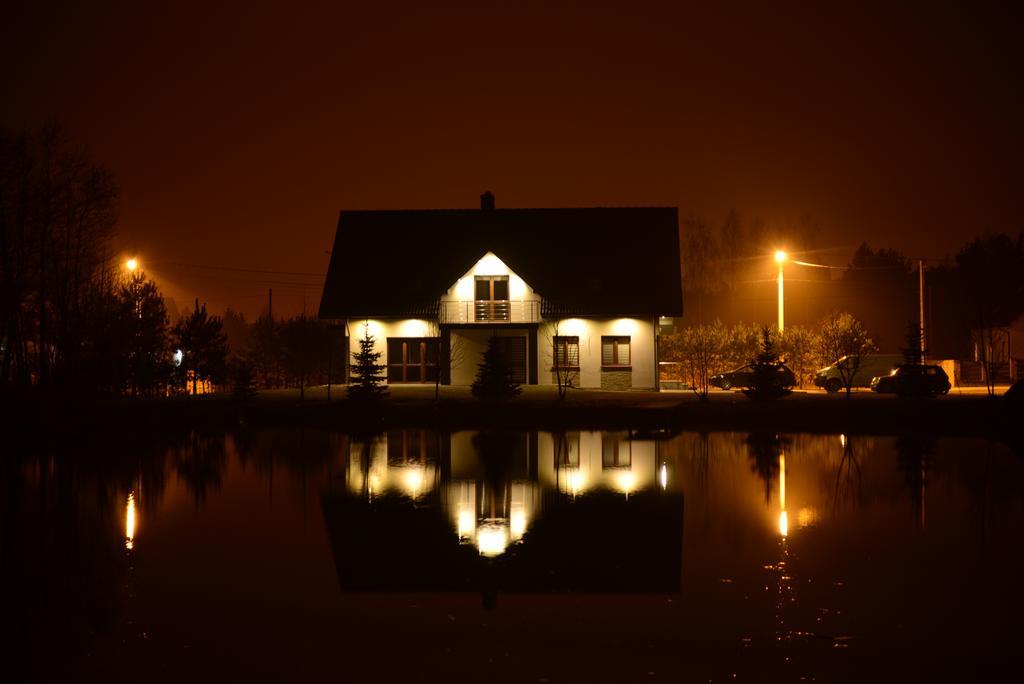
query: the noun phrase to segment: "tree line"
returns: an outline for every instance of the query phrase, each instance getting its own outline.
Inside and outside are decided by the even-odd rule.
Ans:
[[[118,191],[112,172],[96,163],[55,124],[18,134],[0,130],[0,392],[38,392],[96,396],[153,396],[196,391],[204,381],[220,387],[242,385],[242,392],[257,387],[300,387],[341,377],[340,335],[320,321],[304,316],[276,321],[265,315],[251,325],[230,309],[224,317],[213,315],[196,299],[192,312],[172,322],[159,287],[140,270],[128,272],[114,247]]]
[[[834,363],[842,357],[869,353],[876,348],[862,322],[847,312],[837,312],[825,317],[817,327],[791,326],[780,332],[756,324],[740,323],[729,326],[719,322],[689,326],[661,336],[660,349],[662,360],[672,364],[666,374],[684,382],[704,399],[708,396],[710,379],[713,375],[752,363],[764,350],[765,341],[770,335],[773,351],[793,372],[799,386],[812,384],[816,370]]]
[[[819,225],[808,217],[783,225],[771,225],[758,218],[746,219],[733,210],[719,224],[693,215],[681,220],[680,257],[683,278],[685,319],[702,325],[719,319],[727,324],[748,320],[769,323],[775,316],[775,307],[769,303],[775,273],[771,255],[777,247],[785,247],[793,255],[813,254],[824,246]],[[993,344],[984,344],[978,335],[991,336],[1024,314],[1024,233],[991,232],[972,239],[954,253],[924,262],[924,291],[927,344],[935,357],[965,359],[986,355]],[[787,301],[807,326],[836,310],[848,311],[872,330],[875,342],[883,349],[894,353],[902,342],[907,321],[919,318],[919,259],[894,249],[874,247],[863,242],[843,265],[832,264],[830,268],[814,268],[787,263]],[[805,257],[804,261],[819,262],[819,258]]]

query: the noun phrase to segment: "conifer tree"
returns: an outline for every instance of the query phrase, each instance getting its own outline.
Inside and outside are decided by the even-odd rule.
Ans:
[[[379,362],[382,353],[374,350],[375,340],[366,327],[363,338],[359,340],[360,351],[353,353],[354,364],[351,368],[352,378],[348,388],[348,395],[351,399],[363,401],[372,401],[381,399],[387,395],[387,388],[385,384],[386,365]]]
[[[477,375],[471,389],[473,396],[482,399],[508,399],[518,395],[522,388],[513,380],[513,369],[498,344],[497,337],[491,337],[484,353],[482,361],[478,366]]]
[[[761,349],[751,364],[753,377],[750,389],[744,392],[749,396],[756,399],[774,399],[788,394],[791,390],[786,385],[784,366],[776,351],[770,327],[765,326],[762,331]]]

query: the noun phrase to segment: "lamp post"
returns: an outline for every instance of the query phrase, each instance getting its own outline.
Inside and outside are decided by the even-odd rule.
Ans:
[[[783,272],[784,264],[788,258],[786,252],[781,250],[777,250],[774,256],[775,260],[778,265],[778,274],[777,278],[778,292],[778,332],[783,332],[784,328],[784,289]]]

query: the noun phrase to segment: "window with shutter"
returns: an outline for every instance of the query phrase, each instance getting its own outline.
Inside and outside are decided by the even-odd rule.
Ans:
[[[611,367],[626,367],[630,366],[630,336],[604,336],[602,339],[602,366]]]
[[[579,368],[579,336],[556,336],[554,339],[554,365],[561,369]]]

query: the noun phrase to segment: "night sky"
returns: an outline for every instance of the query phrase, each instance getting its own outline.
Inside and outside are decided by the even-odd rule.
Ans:
[[[933,7],[766,3],[761,10],[680,9],[682,3],[596,2],[330,3],[330,9],[260,8],[258,3],[57,3],[4,1],[0,23],[0,125],[19,131],[55,118],[100,161],[114,169],[122,190],[119,243],[135,254],[181,307],[196,294],[219,310],[229,303],[253,316],[264,304],[266,286],[275,287],[275,314],[301,311],[304,287],[307,311],[316,312],[319,278],[229,269],[323,273],[340,209],[474,207],[482,190],[494,190],[499,207],[626,205],[674,205],[718,223],[732,207],[779,227],[806,215],[823,227],[823,260],[844,263],[861,240],[901,249],[913,256],[941,257],[977,233],[1020,230],[1024,26],[1019,10],[957,12]]]

